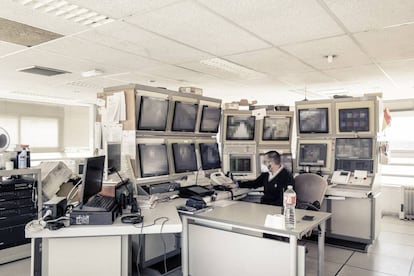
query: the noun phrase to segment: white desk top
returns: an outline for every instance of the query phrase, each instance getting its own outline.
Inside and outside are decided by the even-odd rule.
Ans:
[[[142,234],[176,233],[182,232],[182,225],[181,220],[176,209],[176,204],[173,202],[167,202],[165,203],[158,203],[155,209],[142,210],[142,214],[144,217],[144,225],[140,224],[133,225],[129,224],[125,224],[121,222],[121,217],[118,217],[113,225],[75,225],[57,230],[51,231],[47,229],[44,229],[38,232],[31,232],[26,231],[26,238],[47,238],[70,237],[104,236],[119,235]],[[162,225],[165,220],[163,216],[169,219]],[[155,221],[157,218],[161,218],[159,220]]]
[[[226,224],[233,227],[237,227],[272,234],[277,234],[294,235],[298,238],[300,238],[319,224],[325,221],[331,217],[330,213],[312,211],[296,209],[296,227],[292,230],[288,230],[284,228],[272,228],[264,226],[266,215],[281,214],[281,207],[246,202],[230,201],[227,206],[221,207],[222,202],[216,205],[213,210],[207,212],[194,214],[185,214],[185,216],[198,219],[211,221]],[[301,218],[305,215],[315,216],[313,221],[305,221]]]

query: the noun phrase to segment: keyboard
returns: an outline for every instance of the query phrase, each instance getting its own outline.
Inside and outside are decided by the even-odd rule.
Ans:
[[[98,194],[94,196],[90,199],[88,201],[84,206],[85,207],[90,207],[97,210],[104,211],[110,211],[116,203],[115,198],[111,197],[103,196]]]

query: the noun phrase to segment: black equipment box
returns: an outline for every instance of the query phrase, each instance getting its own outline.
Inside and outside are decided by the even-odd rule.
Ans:
[[[119,205],[116,203],[110,211],[87,211],[83,210],[78,207],[73,209],[70,215],[70,224],[73,225],[109,225],[113,224],[114,220],[117,218],[119,210]]]
[[[199,197],[209,196],[213,194],[214,194],[215,191],[207,188],[203,186],[196,185],[192,185],[192,186],[181,187],[180,189],[179,196],[183,198],[187,198],[193,196],[201,196]]]

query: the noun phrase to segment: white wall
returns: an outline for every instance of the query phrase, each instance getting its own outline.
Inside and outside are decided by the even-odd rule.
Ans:
[[[64,121],[63,134],[64,148],[89,148],[89,136],[91,131],[89,121],[90,121],[89,114],[89,107],[79,106],[64,106]]]

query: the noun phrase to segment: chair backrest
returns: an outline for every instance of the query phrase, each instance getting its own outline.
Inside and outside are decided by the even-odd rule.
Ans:
[[[320,176],[316,174],[312,173],[303,173],[305,174],[300,174],[295,177],[295,191],[297,195],[297,202],[305,202],[312,203],[318,201],[322,205],[325,193],[328,185],[327,180]]]

